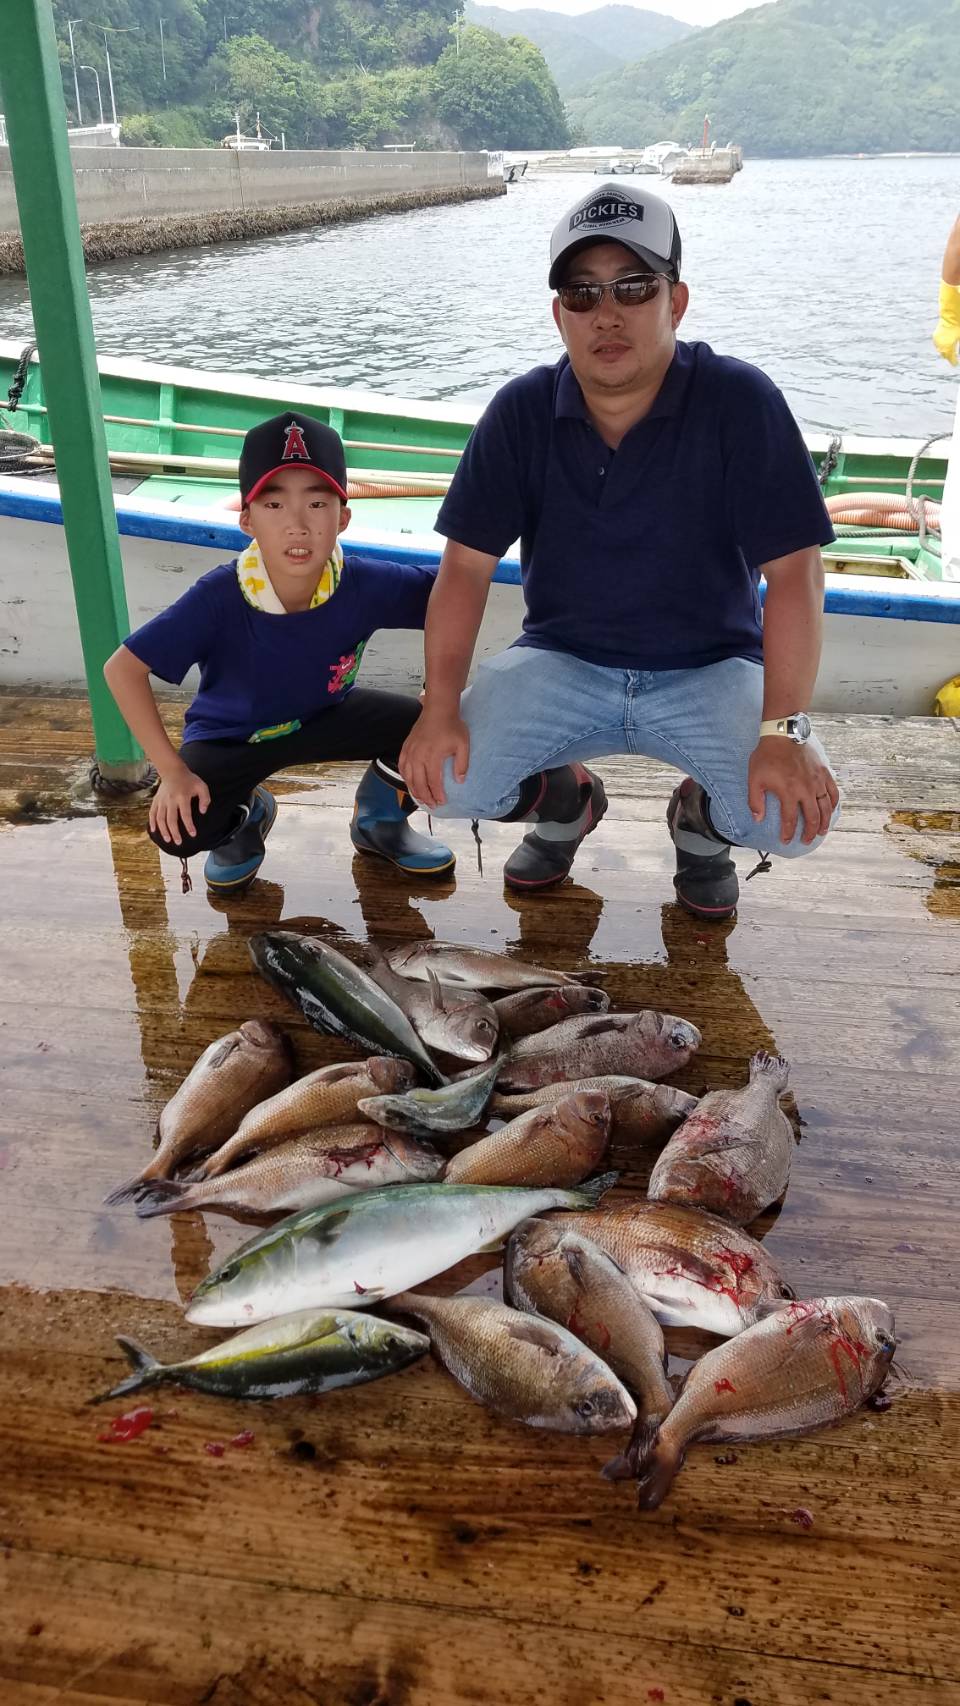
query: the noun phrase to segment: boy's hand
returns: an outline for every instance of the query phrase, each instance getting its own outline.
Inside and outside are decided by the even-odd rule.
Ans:
[[[177,846],[181,846],[181,824],[188,835],[193,838],[197,833],[192,805],[193,799],[197,801],[198,815],[208,809],[210,802],[210,792],[206,783],[183,764],[165,775],[151,802],[149,814],[150,832],[159,834],[164,840]]]
[[[428,808],[445,804],[446,798],[443,782],[444,761],[451,756],[456,782],[464,782],[469,762],[470,740],[468,728],[457,712],[432,711],[426,707],[404,744],[399,757],[398,766],[409,791],[418,802]]]

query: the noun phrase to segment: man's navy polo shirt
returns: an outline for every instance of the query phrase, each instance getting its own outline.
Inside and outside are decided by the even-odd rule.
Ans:
[[[653,670],[703,666],[734,655],[763,661],[758,581],[762,564],[834,538],[809,452],[781,392],[758,368],[717,354],[705,343],[680,344],[650,412],[627,433],[614,453],[589,421],[582,393],[566,356],[508,383],[494,396],[474,431],[438,515],[437,530],[457,543],[500,558],[519,537],[526,612],[520,644],[564,651],[604,666]]]

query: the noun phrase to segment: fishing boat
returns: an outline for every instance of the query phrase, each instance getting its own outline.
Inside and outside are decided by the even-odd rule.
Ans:
[[[245,539],[237,526],[236,471],[240,440],[251,425],[286,408],[301,408],[334,427],[346,442],[352,517],[348,539],[356,550],[410,562],[438,564],[444,541],[433,529],[437,510],[480,409],[476,406],[410,401],[380,394],[170,367],[106,357],[99,360],[100,387],[131,624],[138,624],[171,602],[196,576],[235,553]],[[910,440],[806,435],[840,537],[827,551],[824,652],[814,707],[819,711],[930,714],[939,689],[960,672],[960,582],[944,580],[934,525],[947,467],[947,446]],[[79,684],[84,674],[63,535],[59,491],[47,420],[42,367],[16,343],[0,341],[0,438],[0,653],[7,682]],[[480,641],[480,656],[499,650],[516,638],[521,621],[519,544],[500,562]],[[370,647],[368,668],[385,685],[407,687],[420,676],[421,639],[393,634]]]

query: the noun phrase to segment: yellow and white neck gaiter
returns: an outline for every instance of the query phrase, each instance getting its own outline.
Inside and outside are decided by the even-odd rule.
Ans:
[[[254,538],[248,548],[239,555],[237,561],[237,574],[241,591],[247,603],[258,610],[277,615],[288,615],[271,581],[258,543]],[[309,606],[311,610],[328,601],[338,589],[343,569],[343,551],[338,541],[330,557],[325,564]]]

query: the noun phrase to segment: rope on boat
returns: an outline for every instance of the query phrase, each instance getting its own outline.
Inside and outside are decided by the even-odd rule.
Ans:
[[[842,438],[838,435],[834,435],[831,440],[826,453],[819,467],[817,476],[821,488],[825,488],[827,482],[830,476],[837,467],[842,446]]]
[[[25,346],[20,355],[8,395],[7,407],[10,413],[15,412],[19,404],[25,384],[31,358],[38,348],[36,342],[31,342]]]
[[[906,484],[906,500],[911,512],[917,520],[921,546],[926,544],[928,525],[940,533],[940,506],[936,504],[936,519],[927,513],[927,507],[931,501],[924,496],[913,498],[913,481],[920,459],[933,444],[951,438],[952,434],[942,433],[931,437],[920,447],[911,461]]]
[[[30,471],[29,460],[39,448],[39,441],[27,434],[0,429],[0,474],[9,474],[24,471]]]

